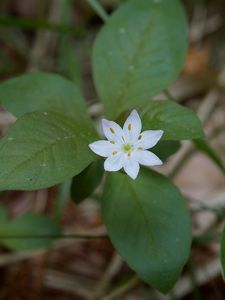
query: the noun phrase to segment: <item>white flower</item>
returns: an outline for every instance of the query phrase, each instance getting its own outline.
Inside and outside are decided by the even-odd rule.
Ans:
[[[162,136],[164,132],[161,130],[149,130],[141,132],[142,125],[141,120],[136,110],[133,110],[125,122],[122,129],[117,123],[103,119],[102,123],[104,134],[108,140],[101,140],[89,144],[90,149],[95,153],[103,157],[107,157],[104,163],[104,169],[107,171],[118,171],[123,168],[126,173],[133,179],[136,179],[140,168],[139,164],[146,166],[154,166],[161,165],[162,161],[153,153],[146,150],[155,146]]]

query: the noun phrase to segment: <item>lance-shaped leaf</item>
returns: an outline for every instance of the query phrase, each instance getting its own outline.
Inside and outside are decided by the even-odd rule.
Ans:
[[[45,111],[25,114],[12,126],[4,138],[0,142],[0,190],[16,189],[31,190],[48,187],[54,185],[78,174],[94,159],[92,154],[87,145],[96,138],[94,130],[85,123],[82,123],[58,113],[54,113]]]
[[[162,0],[158,1],[152,0],[130,0],[120,6],[117,10],[109,19],[98,35],[94,45],[93,56],[94,79],[97,90],[104,105],[105,112],[109,118],[115,119],[122,112],[141,105],[150,100],[150,98],[163,89],[177,77],[183,66],[187,50],[187,27],[186,20],[183,8],[181,4],[178,0]]]
[[[167,292],[174,284],[178,278],[189,254],[191,239],[191,228],[188,210],[180,193],[176,187],[165,177],[153,171],[143,169],[138,178],[134,181],[127,176],[121,173],[112,173],[107,176],[106,184],[102,202],[103,218],[108,230],[108,232],[113,244],[120,254],[132,269],[133,268],[144,281],[163,292]]]
[[[172,101],[167,100],[165,101],[150,101],[140,112],[142,120],[143,130],[154,129],[160,129],[164,131],[163,140],[178,140],[195,139],[204,137],[204,135],[200,121],[194,112],[187,108]]]

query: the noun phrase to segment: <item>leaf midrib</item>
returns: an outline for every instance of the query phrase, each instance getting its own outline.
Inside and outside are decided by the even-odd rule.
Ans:
[[[135,67],[138,63],[139,57],[140,59],[140,54],[139,54],[144,46],[148,41],[145,37],[146,31],[147,33],[149,29],[151,24],[152,24],[152,17],[154,16],[151,16],[150,21],[148,21],[144,29],[140,35],[141,35],[141,38],[135,49],[134,54],[129,64],[130,65],[134,66],[134,70],[135,72],[136,67]],[[128,67],[124,77],[125,78],[121,81],[124,82],[123,86],[123,90],[121,94],[117,99],[118,103],[120,103],[124,104],[130,85],[131,84],[134,72],[129,72]],[[118,108],[116,110],[118,111],[122,108]],[[118,114],[119,113],[115,114],[118,115]]]
[[[154,235],[151,229],[151,227],[148,221],[148,218],[145,212],[143,207],[142,206],[136,193],[136,191],[130,182],[128,181],[130,186],[130,190],[134,197],[132,198],[136,201],[133,201],[137,204],[136,205],[139,209],[140,212],[143,217],[144,223],[146,224],[147,232],[149,232],[148,239],[149,249],[152,245],[153,252],[156,259],[158,260],[158,258],[155,240]]]

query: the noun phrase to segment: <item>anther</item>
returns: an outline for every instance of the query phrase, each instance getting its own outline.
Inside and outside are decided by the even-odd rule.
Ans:
[[[115,132],[113,128],[110,128],[111,133],[115,134]]]

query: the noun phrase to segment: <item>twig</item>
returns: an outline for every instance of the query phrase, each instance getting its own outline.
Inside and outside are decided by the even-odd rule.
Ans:
[[[38,32],[34,41],[34,42],[30,56],[30,64],[28,68],[28,71],[32,72],[38,70],[39,66],[40,62],[46,69],[51,69],[53,64],[51,57],[54,57],[54,51],[55,51],[58,38],[58,34],[55,32]],[[52,0],[51,3],[48,19],[49,22],[57,22],[61,19],[60,15],[61,11],[61,7],[64,2],[65,1],[57,0]]]
[[[129,281],[117,288],[109,294],[101,299],[104,300],[111,300],[118,299],[118,298],[123,296],[127,293],[129,292],[136,287],[141,283],[141,281],[135,274]]]
[[[88,300],[96,300],[101,299],[108,287],[113,277],[118,273],[122,266],[123,261],[121,257],[117,254],[115,254],[109,264],[104,274],[99,282],[96,287],[94,291],[87,299]]]
[[[17,262],[28,259],[33,258],[37,256],[42,255],[49,251],[49,249],[39,249],[41,250],[31,251],[22,251],[17,253],[1,254],[0,259],[0,266],[8,265]],[[68,246],[74,243],[75,241],[74,236],[67,234],[67,238],[56,241],[51,249],[52,250],[60,249]],[[74,234],[77,236],[76,241],[89,237],[90,238],[101,238],[103,237],[103,233],[101,227],[100,230],[96,230],[91,232]],[[69,238],[69,236],[71,237],[73,238]]]
[[[90,293],[90,289],[94,286],[96,282],[93,280],[74,275],[70,275],[63,272],[47,269],[44,276],[44,285],[49,288],[58,290],[68,292],[77,296],[78,295],[82,297],[88,297]]]

